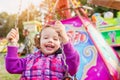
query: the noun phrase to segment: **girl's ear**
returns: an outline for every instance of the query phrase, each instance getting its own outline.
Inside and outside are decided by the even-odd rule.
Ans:
[[[37,37],[35,41],[36,41],[35,44],[36,42],[36,46],[39,50],[40,48],[40,37],[41,36]]]

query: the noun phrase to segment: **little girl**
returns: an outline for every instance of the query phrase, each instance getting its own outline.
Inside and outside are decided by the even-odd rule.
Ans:
[[[62,54],[63,55],[64,54],[66,58],[65,60],[68,67],[68,71],[71,76],[74,76],[76,73],[78,69],[80,61],[78,52],[75,50],[73,46],[69,40],[69,39],[66,33],[65,28],[61,22],[60,21],[56,21],[55,25],[53,26],[48,27],[44,27],[40,33],[40,47],[39,51],[34,53],[35,54],[28,55],[27,57],[23,58],[19,58],[17,55],[18,48],[17,43],[19,39],[18,29],[13,29],[8,33],[7,38],[9,42],[8,47],[6,58],[5,57],[6,63],[6,68],[9,73],[16,74],[22,74],[20,80],[62,80],[65,74],[66,70],[64,65],[65,65]],[[63,52],[60,51],[61,46],[61,42],[62,44]],[[9,40],[10,39],[12,40]]]

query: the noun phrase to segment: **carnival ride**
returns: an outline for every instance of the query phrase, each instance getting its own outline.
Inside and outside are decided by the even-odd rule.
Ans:
[[[104,12],[104,17],[102,17],[100,13],[94,13],[92,16],[92,20],[95,24],[97,29],[100,31],[104,38],[108,43],[110,46],[115,47],[120,47],[120,38],[119,40],[120,36],[120,15],[119,17],[120,13],[120,12],[117,13],[117,17],[115,18],[113,17],[113,13],[109,11],[108,12]]]
[[[58,0],[53,2],[56,2],[51,13],[56,13],[56,8],[57,10],[57,12],[61,15],[64,14],[64,16],[64,17],[68,14],[70,13],[70,9],[68,5],[69,3],[67,2],[70,2],[72,4],[73,8],[72,8],[75,12],[78,15],[76,16],[71,18],[71,16],[70,15],[65,18],[68,18],[60,21],[65,25],[66,31],[68,34],[70,38],[73,43],[74,47],[79,51],[80,57],[80,65],[78,71],[75,76],[79,80],[119,80],[120,78],[120,58],[118,55],[108,43],[106,42],[101,34],[95,27],[89,19],[85,13],[84,9],[83,9],[81,4],[78,4],[77,0],[66,0],[66,2],[63,1],[65,0]],[[48,21],[49,25],[51,22],[49,22],[54,20],[50,20],[51,16],[50,14],[50,16]],[[65,10],[67,14],[65,14],[64,13]],[[62,11],[62,12],[59,13],[59,11]],[[82,13],[83,15],[79,14]],[[66,8],[68,9],[63,9]],[[54,16],[56,15],[51,15]],[[59,7],[59,10],[58,9]]]
[[[97,29],[100,30],[100,31],[107,42],[113,47],[120,47],[120,39],[119,41],[120,35],[120,31],[119,33],[120,29],[120,12],[118,12],[117,17],[118,18],[108,18],[103,20],[105,21],[109,24],[105,25],[100,25],[102,26]],[[95,5],[109,8],[113,9],[120,10],[120,6],[117,5],[120,5],[120,0],[88,0],[88,3],[91,4]]]
[[[77,79],[80,80],[119,80],[120,78],[120,67],[119,62],[120,64],[120,59],[118,55],[108,43],[106,42],[101,34],[95,27],[89,19],[80,5],[78,5],[76,0],[70,0],[71,3],[74,8],[74,10],[78,16],[64,20],[60,21],[66,26],[66,30],[69,35],[69,36],[75,47],[79,52],[80,54],[80,66],[78,71],[76,75]],[[82,17],[80,13],[84,14],[82,15]]]
[[[115,18],[111,17],[113,18],[102,18],[100,15],[99,19],[97,19],[96,23],[98,27],[98,31],[99,29],[104,38],[109,44],[110,45],[113,47],[120,47],[120,38],[119,40],[120,36],[120,11],[117,13],[117,17]],[[88,3],[95,5],[101,6],[114,9],[119,10],[120,10],[120,8],[118,5],[120,5],[120,1],[118,0],[88,0]],[[112,15],[109,15],[109,13],[111,14],[111,12],[108,12],[105,14],[110,17]],[[103,23],[104,23],[104,22],[108,24],[100,24],[100,22]]]

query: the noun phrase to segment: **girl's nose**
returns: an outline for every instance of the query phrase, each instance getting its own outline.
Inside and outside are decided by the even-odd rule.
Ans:
[[[48,42],[52,43],[53,41],[54,40],[50,38]]]

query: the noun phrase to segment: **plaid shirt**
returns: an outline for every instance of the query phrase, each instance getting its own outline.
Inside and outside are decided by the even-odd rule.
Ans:
[[[55,56],[56,55],[52,55],[46,56],[44,55],[39,52],[36,53],[31,55],[27,58],[26,69],[22,74],[21,79],[19,80],[61,80],[63,77],[65,70],[64,72],[64,67],[62,58],[62,54],[59,54]]]

